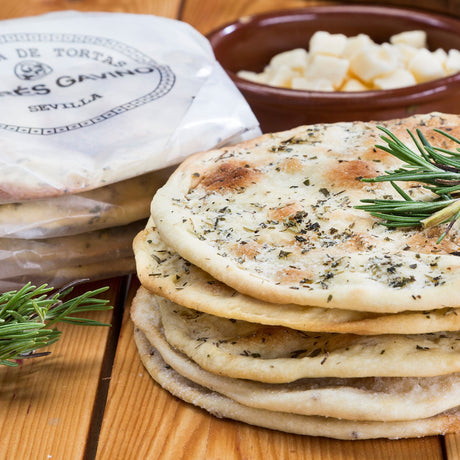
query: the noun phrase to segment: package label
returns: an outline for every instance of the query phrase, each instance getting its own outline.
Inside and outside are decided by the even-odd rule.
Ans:
[[[191,154],[253,137],[260,133],[259,125],[246,101],[217,61],[208,40],[185,22],[155,16],[117,13],[63,11],[41,15],[0,21],[0,204],[15,203],[84,192],[179,164]]]
[[[0,36],[0,72],[10,78],[2,79],[0,90],[0,128],[25,134],[40,135],[50,135],[87,127],[107,120],[160,98],[171,90],[175,82],[175,73],[167,66],[157,64],[154,59],[140,50],[114,39],[87,35],[52,33],[14,33]]]

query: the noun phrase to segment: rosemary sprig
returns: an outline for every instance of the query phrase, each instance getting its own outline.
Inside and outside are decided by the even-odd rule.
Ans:
[[[365,204],[355,207],[368,212],[373,216],[382,220],[382,224],[390,228],[408,227],[419,226],[423,228],[427,228],[442,224],[448,223],[447,227],[436,243],[440,243],[460,217],[460,147],[455,150],[449,150],[431,145],[420,130],[416,129],[416,136],[408,130],[409,134],[416,145],[417,151],[413,151],[386,128],[378,126],[385,134],[380,137],[387,145],[376,145],[376,147],[391,154],[403,162],[401,167],[393,171],[385,171],[385,174],[372,178],[362,178],[363,182],[389,182],[403,200],[385,199],[364,199],[360,201]],[[415,200],[397,185],[396,181],[404,181],[419,182],[435,196],[429,200]],[[435,128],[435,131],[445,136],[459,145],[460,140],[441,130]]]
[[[62,333],[52,326],[59,322],[96,326],[108,326],[110,325],[92,319],[72,316],[76,312],[96,311],[112,309],[106,300],[95,297],[109,288],[105,287],[86,292],[73,298],[67,298],[76,284],[74,283],[57,291],[46,285],[36,287],[29,283],[18,290],[0,294],[0,365],[14,366],[18,365],[16,360],[47,355],[50,352],[43,352],[37,353],[36,350],[46,347],[57,341]]]

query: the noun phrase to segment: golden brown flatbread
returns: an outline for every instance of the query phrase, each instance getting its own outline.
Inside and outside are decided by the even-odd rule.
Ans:
[[[460,415],[458,410],[447,412],[434,417],[410,421],[390,422],[360,422],[344,420],[329,417],[307,416],[252,408],[238,403],[233,400],[218,393],[196,384],[180,375],[164,362],[160,355],[150,344],[141,331],[135,330],[134,335],[141,359],[152,378],[173,395],[187,402],[204,409],[215,416],[228,418],[258,426],[303,435],[318,436],[350,440],[380,438],[384,437],[393,439],[444,434],[458,431],[460,427]]]
[[[428,377],[460,372],[460,332],[442,332],[426,334],[403,335],[391,334],[370,336],[300,331],[278,326],[268,326],[236,320],[222,318],[186,308],[161,297],[156,297],[161,314],[162,329],[168,343],[208,371],[221,375],[270,383],[285,383],[308,377],[316,378],[325,377],[351,378],[360,377]]]
[[[70,236],[35,240],[0,238],[0,258],[2,265],[0,279],[6,279],[19,276],[37,274],[54,271],[62,267],[67,267],[97,263],[118,258],[134,257],[132,249],[132,241],[134,237],[145,225],[145,221],[141,220],[127,225],[99,230]]]
[[[210,275],[179,256],[174,250],[164,244],[151,218],[145,229],[136,236],[133,246],[136,260],[138,278],[148,290],[182,305],[207,313],[222,317],[236,319],[268,325],[278,325],[305,331],[348,333],[365,335],[386,334],[416,334],[443,331],[455,331],[460,329],[460,309],[448,308],[425,311],[410,311],[391,314],[382,314],[360,311],[304,306],[292,304],[275,304],[242,294],[218,281]]]
[[[131,317],[134,323],[155,349],[159,351],[165,362],[181,375],[197,384],[215,391],[244,405],[261,409],[305,415],[316,415],[351,420],[386,421],[411,420],[430,417],[460,405],[460,374],[449,374],[444,376],[423,378],[374,378],[306,378],[291,383],[279,384],[270,384],[226,377],[206,371],[183,354],[169,345],[163,332],[159,307],[155,296],[142,287],[137,292],[131,308]]]
[[[452,294],[460,290],[460,259],[458,253],[459,230],[457,225],[440,244],[435,243],[444,228],[439,227],[423,231],[419,229],[388,229],[367,213],[354,207],[363,199],[397,195],[389,183],[368,184],[361,181],[362,177],[373,177],[401,165],[398,159],[374,147],[380,140],[377,125],[383,125],[409,145],[411,141],[406,129],[420,128],[428,139],[441,146],[452,147],[450,142],[432,130],[438,127],[460,136],[460,116],[433,113],[384,122],[351,122],[305,126],[274,134],[268,134],[248,142],[223,149],[200,153],[188,158],[153,197],[151,208],[152,216],[165,243],[187,260],[241,293],[270,302],[352,310],[392,313],[408,310],[415,311],[460,307],[460,297]],[[402,186],[413,197],[425,197],[427,192],[411,182]]]

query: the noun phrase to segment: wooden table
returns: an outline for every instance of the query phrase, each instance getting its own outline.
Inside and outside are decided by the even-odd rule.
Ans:
[[[62,325],[63,335],[59,342],[51,347],[52,354],[48,357],[25,361],[19,368],[0,368],[0,460],[11,460],[144,459],[196,460],[269,459],[307,459],[311,460],[380,459],[460,459],[460,434],[407,440],[340,441],[291,435],[258,428],[231,421],[218,419],[171,396],[154,383],[142,366],[133,339],[133,327],[129,317],[130,302],[139,284],[134,276],[91,283],[86,289],[104,285],[111,286],[106,296],[114,307],[113,311],[91,316],[112,324],[112,328],[94,328]],[[269,10],[318,4],[322,2],[291,0],[1,0],[0,5],[0,19],[39,14],[56,10],[107,11],[152,14],[180,19],[189,23],[205,34],[215,27],[241,16]],[[457,3],[448,1],[444,7],[458,8]]]

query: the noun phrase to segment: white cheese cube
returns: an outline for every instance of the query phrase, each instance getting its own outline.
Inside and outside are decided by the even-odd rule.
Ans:
[[[394,71],[397,67],[398,62],[395,55],[393,54],[385,47],[376,45],[362,50],[354,55],[350,60],[350,69],[358,78],[366,83],[370,83],[374,79]]]
[[[359,91],[365,91],[370,89],[369,87],[365,85],[360,81],[356,79],[352,78],[349,79],[348,78],[340,89],[342,91],[348,92]]]
[[[394,47],[397,51],[399,60],[402,65],[402,66],[407,67],[408,64],[417,52],[417,48],[414,47],[410,45],[403,43],[399,43],[394,45]]]
[[[426,32],[422,30],[410,30],[412,31],[407,31],[396,34],[390,37],[390,44],[404,44],[412,46],[417,49],[426,48],[426,44],[427,40],[426,36]]]
[[[294,89],[299,90],[322,91],[334,91],[335,89],[329,80],[320,79],[318,80],[309,80],[304,77],[296,77],[292,79],[291,88]]]
[[[444,68],[440,61],[429,51],[426,49],[419,49],[412,59],[410,61],[408,65],[408,70],[412,72],[417,82],[420,83],[436,79],[445,76]]]
[[[379,78],[374,79],[374,85],[376,89],[392,89],[414,85],[417,83],[412,73],[405,69],[398,68],[391,73]]]
[[[359,34],[359,35],[352,37],[348,39],[343,51],[342,57],[350,59],[353,55],[365,49],[370,47],[375,44],[371,38],[367,35],[363,34]]]
[[[297,48],[292,50],[283,52],[276,55],[272,58],[269,65],[273,68],[277,68],[282,66],[286,66],[296,70],[305,70],[307,66],[308,60],[308,54],[306,50],[301,48]]]
[[[315,32],[309,41],[310,52],[303,48],[295,48],[275,55],[261,73],[242,71],[238,72],[239,76],[248,80],[269,85],[288,88],[325,91],[362,91],[374,89],[388,89],[408,86],[460,72],[460,50],[453,49],[448,52],[440,48],[431,53],[426,47],[426,33],[422,30],[411,30],[392,35],[389,42],[377,44],[366,33],[348,37],[342,34],[319,31]]]
[[[380,51],[380,53],[383,58],[389,62],[393,62],[396,66],[396,67],[401,66],[403,66],[403,58],[401,55],[401,51],[395,46],[388,43],[383,43],[379,45]]]
[[[296,72],[286,65],[279,66],[281,67],[266,69],[268,70],[267,79],[267,84],[273,86],[286,87],[286,88],[290,87],[292,78],[299,75]]]
[[[448,57],[448,56],[447,52],[443,49],[441,48],[439,48],[432,52],[433,56],[437,58],[441,63],[444,66]]]
[[[266,81],[266,77],[265,73],[258,73],[250,71],[242,70],[238,72],[237,73],[238,77],[254,82],[259,83],[265,83]]]
[[[311,55],[320,54],[329,55],[338,57],[342,56],[343,51],[347,41],[347,37],[342,34],[331,34],[325,31],[318,31],[313,34],[310,40],[309,45],[309,51]]]
[[[445,62],[445,66],[446,72],[450,75],[456,73],[460,71],[460,51],[459,51],[455,49],[451,49],[447,54],[447,57]]]
[[[339,58],[332,56],[327,56],[318,54],[313,56],[305,73],[305,77],[309,80],[325,80],[330,81],[333,87],[337,88],[341,86],[347,74],[349,66],[349,61],[345,59]]]

